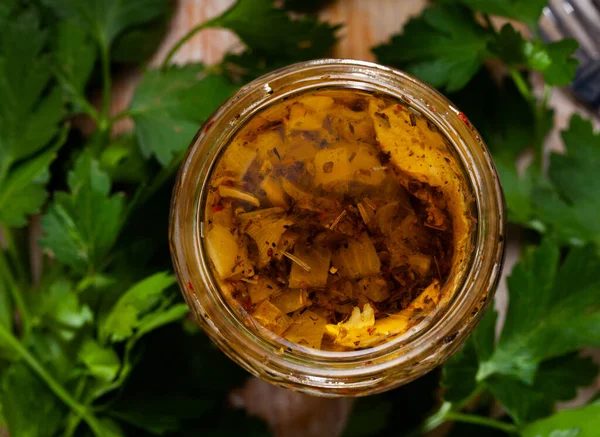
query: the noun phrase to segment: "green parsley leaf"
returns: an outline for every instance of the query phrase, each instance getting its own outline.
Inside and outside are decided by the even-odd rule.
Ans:
[[[202,64],[189,64],[183,67],[174,66],[165,71],[157,69],[146,72],[134,95],[129,111],[136,125],[135,132],[142,152],[146,157],[154,155],[164,167],[172,161],[174,156],[186,149],[200,126],[214,111],[217,107],[237,89],[223,76],[209,72]]]
[[[2,25],[8,20],[12,13],[16,8],[18,0],[4,0],[0,5],[0,25]]]
[[[0,326],[5,328],[7,332],[11,332],[13,324],[13,315],[12,300],[10,296],[10,292],[8,288],[9,287],[3,279],[0,283]]]
[[[553,86],[564,86],[570,84],[574,78],[578,62],[573,55],[578,46],[577,40],[569,39],[564,39],[554,43],[546,44],[539,40],[524,39],[511,24],[505,24],[500,31],[497,41],[492,46],[492,50],[498,53],[499,57],[508,64],[523,65],[542,73],[547,84]]]
[[[37,312],[36,314],[39,319],[38,323],[42,323],[54,327],[58,334],[63,340],[68,341],[72,340],[77,330],[86,324],[93,321],[93,315],[90,308],[86,305],[80,303],[79,297],[75,292],[71,283],[63,279],[59,279],[50,286],[48,290],[41,294],[39,298],[39,303],[34,307]]]
[[[37,156],[12,167],[10,172],[4,181],[0,181],[0,222],[10,226],[19,227],[27,225],[27,217],[38,212],[46,201],[48,195],[45,187],[50,177],[49,167],[56,157],[58,149],[62,146],[66,138],[67,130],[63,129],[62,133],[53,146]]]
[[[494,353],[496,316],[496,311],[489,310],[463,348],[444,365],[442,385],[446,388],[444,399],[452,403],[455,410],[464,405],[479,388],[488,389],[504,407],[516,423],[525,423],[551,414],[557,401],[569,400],[575,397],[577,388],[588,386],[593,382],[598,370],[591,359],[572,354],[548,360],[541,363],[535,375],[532,385],[528,385],[511,376],[501,375],[494,375],[479,383],[476,378],[480,365],[488,360]]]
[[[526,1],[518,0],[461,0],[461,2],[483,13],[501,16],[524,22],[531,27],[536,27],[543,8],[547,5],[547,0],[530,0]]]
[[[247,46],[247,50],[241,53],[228,53],[225,57],[223,64],[229,75],[238,82],[244,82],[252,80],[278,68],[301,61],[328,56],[337,40],[336,34],[340,26],[333,26],[314,17],[304,17],[300,19],[292,19],[287,13],[273,6],[273,0],[241,0],[221,16],[207,22],[204,27],[224,27],[237,33]],[[295,2],[293,8],[315,9],[322,1],[311,1]]]
[[[548,398],[561,401],[566,401],[574,399],[577,394],[577,388],[590,386],[594,381],[598,373],[598,367],[591,357],[584,357],[574,353],[545,361],[539,367],[534,383],[534,387],[540,391]]]
[[[142,64],[152,56],[163,39],[169,27],[175,9],[173,0],[164,0],[162,6],[162,10],[155,18],[141,25],[129,28],[125,31],[116,39],[111,52],[111,60],[116,63],[133,64]]]
[[[247,46],[252,50],[268,56],[285,58],[297,61],[323,57],[336,41],[335,33],[340,28],[320,21],[315,17],[303,17],[293,20],[284,10],[274,7],[273,0],[238,0],[236,4],[220,16],[206,23],[206,27],[222,27],[234,31]]]
[[[472,393],[474,393],[478,386],[475,377],[477,373],[479,362],[474,342],[469,339],[464,345],[461,350],[454,354],[446,363],[443,368],[443,378],[441,382],[443,388],[445,386],[444,399],[454,405],[460,405],[469,398]],[[490,310],[488,314],[493,313]]]
[[[10,21],[0,35],[0,99],[3,103],[0,107],[0,176],[4,176],[12,163],[32,155],[44,148],[59,131],[58,124],[64,114],[60,93],[56,88],[45,91],[50,84],[51,76],[49,58],[43,52],[46,46],[47,38],[46,33],[40,29],[39,18],[32,9]],[[29,35],[25,39],[22,35]]]
[[[553,402],[549,402],[544,398],[543,394],[537,391],[533,388],[514,378],[505,376],[501,377],[493,376],[485,381],[485,385],[502,405],[513,420],[518,424],[522,424],[529,420],[533,420],[550,415],[552,412]]]
[[[448,360],[443,369],[443,377],[441,383],[445,388],[444,399],[452,403],[455,407],[459,407],[467,401],[472,394],[476,391],[478,384],[476,380],[476,376],[479,366],[479,362],[488,359],[491,355],[493,351],[497,314],[495,310],[489,309],[461,350],[454,355]]]
[[[553,187],[539,188],[534,194],[534,202],[540,218],[549,225],[551,232],[563,242],[578,244],[589,242],[600,244],[600,222],[597,217],[600,206],[600,200],[597,195],[600,190],[600,180],[596,177],[597,169],[600,164],[600,134],[595,134],[591,122],[586,121],[576,114],[571,119],[569,128],[561,134],[566,148],[566,154],[562,155],[554,152],[551,156],[548,174]]]
[[[189,312],[189,307],[184,303],[174,305],[167,309],[161,312],[158,311],[152,312],[143,317],[139,322],[138,329],[136,335],[139,337],[167,324],[180,320]]]
[[[10,435],[21,437],[45,437],[53,435],[59,430],[64,413],[64,408],[62,404],[49,390],[45,384],[22,363],[17,363],[10,367],[3,376],[0,393],[0,398],[2,405],[2,411]],[[31,420],[33,412],[35,413],[35,420]]]
[[[72,345],[58,338],[54,333],[54,329],[39,329],[33,331],[27,341],[27,345],[33,355],[37,357],[40,362],[47,371],[52,374],[55,379],[62,383],[65,383],[71,380],[76,372],[75,367],[75,361],[72,352]]]
[[[451,4],[443,4],[425,9],[421,16],[411,19],[406,25],[402,33],[393,37],[389,43],[375,47],[373,51],[379,62],[404,69],[435,87],[445,88],[449,92],[455,91],[463,87],[476,74],[488,52],[487,45],[492,35],[474,20],[472,13],[464,8]]]
[[[97,42],[100,47],[108,48],[119,35],[128,28],[148,22],[158,16],[165,8],[166,0],[129,0],[125,2],[118,0],[42,0],[45,4],[53,9],[59,17],[72,18]]]
[[[497,346],[490,358],[482,362],[476,378],[481,381],[495,374],[512,376],[528,384],[533,384],[538,366],[543,360],[559,356],[588,346],[592,347],[600,345],[600,279],[597,274],[600,261],[593,247],[575,248],[570,251],[562,266],[558,267],[559,250],[556,245],[547,240],[516,265],[508,281],[510,296],[507,317]]]
[[[89,374],[105,382],[110,382],[115,379],[120,369],[121,365],[119,357],[113,349],[109,347],[104,347],[92,339],[87,339],[82,346],[78,354],[78,358],[86,367]]]
[[[28,10],[9,20],[0,34],[0,123],[0,222],[15,227],[25,225],[27,216],[38,212],[47,197],[45,186],[49,177],[48,168],[55,156],[56,151],[64,141],[64,135],[56,141],[54,146],[43,151],[53,138],[57,137],[60,129],[59,124],[64,114],[60,90],[52,86],[50,66],[48,55],[44,54],[47,40],[46,33],[40,29],[39,18],[34,10]],[[23,160],[38,154],[32,161]]]
[[[131,134],[125,134],[114,139],[104,148],[100,157],[101,168],[106,171],[110,178],[113,182],[138,183],[143,183],[149,180],[151,172],[149,164],[142,155],[138,144],[135,137]]]
[[[124,211],[124,198],[119,195],[110,195],[111,184],[107,174],[100,170],[98,162],[87,154],[82,154],[76,161],[74,169],[68,174],[68,183],[71,193],[59,192],[55,193],[55,197],[47,212],[42,219],[42,227],[45,235],[40,241],[42,246],[52,251],[56,259],[82,273],[91,272],[101,267],[102,262],[114,243],[121,228]]]
[[[138,335],[148,332],[151,326],[157,326],[156,319],[162,312],[167,311],[162,305],[165,301],[165,291],[175,283],[175,278],[167,273],[157,273],[135,284],[119,299],[99,327],[99,336],[102,342],[120,342],[133,336],[135,331],[139,329]]]
[[[68,100],[73,103],[75,112],[83,112],[94,113],[90,105],[85,96],[85,87],[90,76],[93,70],[97,51],[93,43],[88,37],[84,30],[71,20],[60,21],[58,28],[58,37],[56,47],[56,75],[63,89]]]
[[[520,434],[524,437],[595,437],[600,427],[600,403],[597,402],[590,405],[571,410],[562,411],[548,418],[540,420],[529,425],[524,428]]]
[[[489,388],[496,398],[504,407],[516,422],[522,424],[550,415],[554,409],[554,404],[558,401],[572,400],[576,395],[578,387],[585,387],[592,384],[598,372],[598,368],[590,358],[579,357],[576,353],[556,358],[543,362],[539,368],[532,387],[512,377],[494,376],[485,381],[485,386]]]
[[[530,165],[524,170],[523,174],[519,174],[515,162],[502,158],[495,159],[496,166],[502,185],[508,209],[508,219],[510,222],[520,224],[531,228],[543,233],[547,230],[546,226],[539,218],[540,215],[534,201],[534,195],[546,185],[544,181],[540,179],[539,173]]]

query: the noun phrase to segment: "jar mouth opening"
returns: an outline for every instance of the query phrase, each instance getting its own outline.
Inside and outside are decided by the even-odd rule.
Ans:
[[[204,178],[195,193],[193,243],[200,273],[207,291],[217,308],[224,312],[231,326],[222,331],[237,330],[243,341],[260,350],[271,352],[275,360],[281,360],[293,366],[309,367],[327,376],[326,368],[342,369],[346,364],[368,360],[387,365],[391,362],[398,364],[427,357],[433,347],[454,342],[458,343],[468,335],[491,300],[502,266],[504,246],[502,237],[504,233],[503,197],[493,163],[476,130],[468,124],[455,106],[439,93],[406,73],[364,61],[326,59],[293,65],[271,73],[248,84],[239,91],[215,113],[213,120],[227,119],[227,107],[244,102],[244,109],[231,121],[221,124],[228,132],[213,141],[210,157],[203,157]],[[223,298],[209,265],[203,242],[203,207],[209,179],[220,152],[245,122],[261,110],[287,96],[298,94],[316,89],[332,88],[357,89],[410,98],[410,104],[436,125],[449,140],[465,171],[465,176],[475,200],[474,205],[478,218],[484,218],[491,204],[496,215],[494,222],[480,219],[472,231],[472,251],[461,272],[461,276],[453,286],[455,291],[448,301],[440,305],[422,321],[404,333],[375,346],[359,350],[339,352],[308,348],[289,341],[258,325],[253,329],[246,326],[235,311]],[[181,170],[176,190],[180,189],[191,161],[197,158],[198,145],[207,137],[201,129],[193,142]],[[175,266],[181,266],[180,254],[172,240]],[[177,204],[172,209],[171,238],[176,224]],[[177,268],[183,291],[186,283]],[[256,96],[257,90],[262,90],[261,96]],[[464,312],[470,315],[465,322]],[[377,368],[369,365],[369,372]],[[383,78],[384,86],[379,83]]]

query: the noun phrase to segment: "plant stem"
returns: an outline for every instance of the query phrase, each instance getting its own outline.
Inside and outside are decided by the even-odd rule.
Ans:
[[[516,425],[499,421],[491,418],[475,415],[450,411],[444,416],[447,420],[451,421],[474,424],[484,426],[501,430],[508,433],[515,433],[519,430]]]
[[[103,94],[101,110],[99,121],[99,130],[104,133],[108,132],[110,128],[110,120],[109,116],[111,100],[111,87],[112,85],[110,71],[110,66],[109,47],[107,41],[102,41],[100,44],[100,51],[103,86]]]
[[[0,278],[4,278],[4,279],[8,285],[12,298],[19,312],[24,333],[28,334],[31,328],[31,319],[30,314],[23,298],[22,292],[9,268],[4,252],[0,249]]]
[[[170,63],[173,57],[182,46],[197,33],[201,30],[213,26],[222,17],[220,16],[200,24],[196,26],[192,29],[177,42],[170,50],[162,64],[161,68],[166,69]]]
[[[63,435],[65,437],[72,437],[78,429],[79,425],[83,419],[81,415],[75,412],[71,412],[67,420],[65,431]],[[78,401],[80,401],[85,389],[87,381],[87,377],[85,376],[79,380],[75,391],[75,395]],[[87,395],[87,399],[83,401],[84,406],[89,406],[93,401],[93,397]]]
[[[26,281],[27,277],[26,271],[23,267],[23,260],[20,254],[13,234],[11,229],[6,226],[3,226],[2,230],[7,246],[7,250],[10,257],[12,261],[13,266],[16,271],[17,275],[17,280],[20,282]]]
[[[530,88],[527,83],[523,78],[520,72],[513,66],[509,66],[508,69],[513,80],[518,90],[521,94],[531,105],[535,105],[535,100]]]
[[[94,106],[89,102],[84,94],[72,84],[72,82],[66,79],[65,76],[60,69],[55,69],[54,73],[56,77],[68,94],[70,94],[73,101],[76,105],[78,105],[82,112],[88,115],[97,123],[99,122],[99,116],[98,112]]]
[[[534,142],[533,147],[534,153],[533,168],[537,171],[541,173],[543,166],[543,150],[544,140],[546,133],[544,119],[548,106],[548,102],[552,88],[545,84],[543,97],[540,102],[535,97],[531,89],[518,70],[513,66],[508,67],[511,76],[518,90],[525,99],[529,102],[534,118]]]
[[[113,123],[117,121],[128,117],[133,117],[131,116],[138,114],[135,112],[133,112],[129,110],[125,110],[123,111],[111,118],[111,123]]]
[[[0,339],[9,345],[22,357],[25,362],[46,384],[58,398],[64,402],[67,406],[80,415],[90,427],[96,436],[102,437],[102,431],[96,417],[86,408],[74,399],[53,377],[25,347],[9,332],[8,332],[4,326],[0,325]]]
[[[544,147],[544,141],[547,131],[545,128],[546,125],[544,121],[548,107],[548,103],[552,88],[547,85],[545,85],[543,96],[541,102],[535,106],[534,110],[535,130],[535,139],[533,147],[534,149],[534,159],[533,163],[536,169],[541,173],[543,167],[544,155],[543,157]]]

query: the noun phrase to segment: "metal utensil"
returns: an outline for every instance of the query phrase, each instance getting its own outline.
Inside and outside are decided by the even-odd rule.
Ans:
[[[550,0],[544,10],[539,25],[539,31],[541,36],[547,43],[564,38],[574,38],[579,42],[580,46],[575,55],[580,63],[576,76],[571,88],[577,98],[594,108],[600,109],[600,0]]]

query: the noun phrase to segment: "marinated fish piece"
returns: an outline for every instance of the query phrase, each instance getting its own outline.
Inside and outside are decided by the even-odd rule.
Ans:
[[[257,135],[255,141],[251,144],[255,149],[257,157],[261,160],[270,160],[274,157],[277,158],[274,151],[275,149],[280,153],[285,153],[284,139],[283,139],[280,131],[271,130],[264,133]]]
[[[341,276],[354,279],[376,274],[380,272],[381,262],[372,241],[366,233],[362,233],[356,240],[350,240],[342,245],[333,255],[332,261],[333,265],[338,271]]]
[[[297,243],[294,248],[294,257],[301,262],[298,262],[292,258],[292,264],[289,279],[289,288],[303,288],[314,287],[318,288],[326,286],[329,273],[329,268],[332,254],[329,248],[318,243],[309,247],[304,243]]]
[[[283,335],[289,341],[311,348],[320,349],[327,322],[325,318],[309,310],[300,313],[292,320],[294,320],[292,324]]]
[[[240,241],[235,235],[231,233],[230,229],[222,225],[216,224],[208,232],[206,236],[207,248],[209,258],[213,264],[216,271],[221,278],[228,278],[240,274],[247,276],[252,276],[254,271],[248,258],[245,248]]]
[[[280,181],[273,177],[274,176],[267,175],[260,184],[260,188],[264,191],[268,200],[272,205],[280,207],[287,208],[288,204],[287,197],[285,192]]]
[[[266,328],[275,333],[276,334],[282,334],[294,321],[274,305],[266,299],[255,310],[253,314],[253,318]]]
[[[240,214],[236,217],[241,226],[241,229],[255,241],[259,255],[257,262],[258,267],[262,267],[266,266],[274,255],[275,250],[280,241],[283,234],[295,221],[285,214],[281,208],[269,208]]]
[[[343,144],[335,148],[327,148],[320,151],[314,156],[314,163],[316,172],[314,181],[316,185],[322,184],[325,187],[331,187],[335,189],[341,185],[342,189],[347,189],[346,185],[352,182],[360,182],[369,185],[376,185],[380,184],[385,176],[380,161],[376,158],[376,154],[372,148],[364,146],[355,146]]]
[[[258,277],[254,282],[248,284],[248,293],[252,303],[257,304],[263,301],[268,298],[272,295],[280,292],[281,288],[276,282],[269,278],[263,275]]]
[[[360,280],[357,285],[358,285],[358,292],[374,302],[382,302],[390,297],[390,293],[388,289],[387,283],[382,277],[378,276],[370,276]]]
[[[307,96],[301,97],[291,104],[290,108],[289,119],[286,126],[293,131],[309,131],[313,130],[318,131],[323,128],[323,123],[328,114],[327,110],[332,108],[334,101],[331,97],[323,96]]]
[[[291,313],[300,309],[311,305],[311,302],[308,298],[308,294],[306,290],[294,289],[282,292],[271,298],[271,302],[284,313]]]
[[[222,159],[222,166],[227,169],[227,171],[239,178],[243,178],[252,163],[256,157],[257,153],[249,147],[246,147],[247,142],[239,139],[233,141],[227,148]]]

